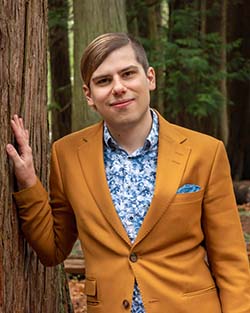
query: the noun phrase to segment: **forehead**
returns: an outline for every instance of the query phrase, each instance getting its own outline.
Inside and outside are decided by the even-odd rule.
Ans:
[[[142,65],[137,61],[135,53],[131,45],[129,44],[111,52],[97,68],[93,73],[91,77],[91,79],[92,79],[97,76],[102,75],[107,75],[121,70],[130,66],[134,66],[141,67],[142,69]]]

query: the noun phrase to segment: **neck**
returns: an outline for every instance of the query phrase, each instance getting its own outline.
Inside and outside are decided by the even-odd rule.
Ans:
[[[139,123],[135,123],[135,125],[127,125],[124,127],[114,128],[107,125],[112,136],[118,144],[122,148],[129,153],[133,152],[144,145],[146,139],[151,129],[152,125],[152,118],[151,113],[149,110],[148,113],[145,119]]]

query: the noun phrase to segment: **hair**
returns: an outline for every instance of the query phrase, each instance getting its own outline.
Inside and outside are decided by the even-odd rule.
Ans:
[[[129,34],[116,32],[117,33],[107,33],[99,36],[90,43],[85,50],[82,56],[81,61],[80,69],[82,78],[85,84],[89,87],[91,77],[93,73],[103,61],[107,58],[109,54],[115,50],[127,45],[130,44],[135,54],[136,59],[142,66],[146,74],[149,66],[147,57],[144,49],[140,42],[130,35]]]

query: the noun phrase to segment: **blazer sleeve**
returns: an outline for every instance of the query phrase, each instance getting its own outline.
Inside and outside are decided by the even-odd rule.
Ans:
[[[223,313],[250,313],[250,277],[249,264],[246,251],[246,247],[244,239],[234,194],[231,177],[229,164],[223,143],[219,142],[211,170],[204,198],[203,215],[202,219],[205,236],[205,241],[209,263],[217,285]]]
[[[50,201],[48,195],[38,178],[36,185],[13,194],[18,208],[18,212],[21,223],[21,228],[26,238],[32,247],[36,252],[41,262],[47,266],[52,266],[61,263],[69,254],[77,237],[77,230],[74,212],[69,203],[66,196],[62,181],[61,172],[56,152],[55,144],[53,144],[52,149],[50,176]]]

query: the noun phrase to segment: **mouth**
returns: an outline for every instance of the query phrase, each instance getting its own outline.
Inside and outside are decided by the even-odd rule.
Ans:
[[[128,105],[133,101],[134,101],[134,98],[128,98],[130,99],[125,99],[117,100],[113,102],[110,103],[110,106],[113,107],[117,107],[119,108],[124,107]]]

